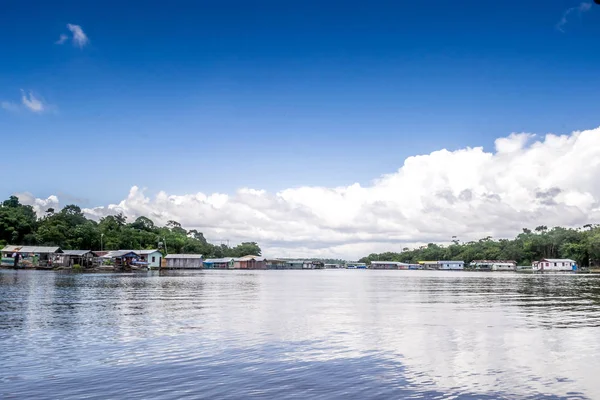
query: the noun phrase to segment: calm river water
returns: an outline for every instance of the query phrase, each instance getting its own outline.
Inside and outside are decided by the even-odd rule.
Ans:
[[[1,270],[0,275],[0,398],[71,399],[79,398],[152,399],[207,398],[216,399],[428,399],[543,398],[600,399],[600,277],[579,275],[540,276],[496,273],[337,270],[309,271],[214,271],[126,274],[83,274]]]

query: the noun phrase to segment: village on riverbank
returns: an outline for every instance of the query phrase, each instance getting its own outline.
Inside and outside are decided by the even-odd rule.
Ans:
[[[157,249],[103,251],[81,250],[65,250],[55,246],[22,246],[8,245],[1,249],[1,266],[5,268],[41,269],[49,270],[58,269],[119,271],[161,269],[188,269],[192,270],[207,269],[230,270],[299,270],[344,269],[399,270],[485,271],[496,272],[580,272],[575,260],[568,259],[543,259],[534,262],[529,266],[520,266],[513,260],[475,260],[467,264],[463,261],[455,260],[420,261],[414,264],[390,261],[327,263],[317,260],[296,260],[267,258],[254,255],[239,257],[215,258],[205,258],[200,254],[164,254]]]

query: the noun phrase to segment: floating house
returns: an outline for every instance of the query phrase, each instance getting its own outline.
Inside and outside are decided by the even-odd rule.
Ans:
[[[464,261],[438,261],[439,269],[442,270],[463,270],[464,268]]]
[[[169,254],[165,256],[166,268],[171,269],[203,269],[203,258],[201,254]]]
[[[367,269],[367,267],[366,263],[352,262],[346,264],[346,269]]]
[[[203,261],[203,267],[206,269],[233,269],[234,265],[234,258],[217,258],[213,259],[207,259]]]
[[[233,269],[266,269],[266,259],[262,257],[251,255],[246,256],[234,259],[234,264]]]
[[[272,270],[285,269],[286,263],[284,260],[272,259],[267,259],[266,261],[265,259],[266,269]]]
[[[285,262],[285,269],[303,269],[304,261],[300,260],[290,260]]]
[[[78,265],[85,268],[90,268],[94,266],[97,255],[96,253],[90,250],[64,250],[63,252],[55,256],[54,260],[54,264],[66,267],[73,267],[74,265]]]
[[[306,260],[307,261],[303,261],[302,268],[303,269],[323,269],[324,267],[324,263],[320,261]]]
[[[114,251],[110,251],[103,256],[102,257],[103,259],[107,259],[112,261],[113,265],[117,268],[131,268],[134,264],[134,260],[139,259],[140,255],[132,251],[126,250],[118,250]]]
[[[472,269],[486,271],[515,271],[517,265],[516,261],[510,260],[473,260],[469,265]]]
[[[163,256],[161,252],[156,249],[150,250],[121,250],[126,251],[133,252],[139,255],[139,259],[135,262],[140,265],[146,266],[151,269],[154,268],[161,268]]]
[[[324,263],[324,268],[327,269],[339,269],[343,268],[343,266],[339,264],[333,263],[326,263],[325,265]]]
[[[62,253],[61,247],[51,246],[18,246],[10,245],[5,247],[1,250],[2,258],[2,266],[14,266],[14,256],[19,255],[19,266],[24,267],[31,267],[52,268],[55,255]]]
[[[577,269],[576,261],[569,259],[544,259],[535,262],[531,265],[534,272],[559,272],[576,271]]]
[[[432,270],[437,269],[439,269],[439,266],[438,261],[418,261],[418,264],[422,266],[422,269]]]
[[[397,270],[401,269],[406,270],[404,269],[409,269],[409,264],[400,262],[388,261],[372,261],[370,265],[371,270],[372,269],[388,269]]]

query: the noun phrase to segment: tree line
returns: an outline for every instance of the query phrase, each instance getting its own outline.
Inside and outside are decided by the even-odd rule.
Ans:
[[[0,249],[8,244],[19,245],[57,246],[63,249],[75,250],[80,249],[90,250],[153,249],[158,248],[165,253],[182,253],[203,254],[206,258],[239,257],[247,255],[261,255],[261,250],[257,242],[245,242],[233,247],[208,243],[202,232],[195,230],[186,230],[177,221],[170,221],[164,226],[158,226],[149,218],[141,216],[129,223],[123,214],[109,215],[97,221],[86,218],[78,205],[68,205],[58,211],[49,208],[43,216],[38,216],[32,206],[21,204],[17,196],[12,196],[0,204]]]
[[[431,260],[460,260],[468,263],[474,260],[514,260],[520,265],[529,265],[534,261],[544,258],[567,258],[575,260],[579,266],[585,267],[596,264],[600,258],[600,225],[593,225],[589,224],[577,229],[558,227],[550,229],[546,226],[539,226],[532,230],[525,227],[514,239],[503,239],[495,240],[489,236],[476,241],[462,242],[457,238],[453,237],[452,243],[446,246],[430,243],[415,249],[404,248],[401,252],[387,252],[379,254],[371,254],[359,261],[368,263],[372,261],[394,261],[408,263]]]

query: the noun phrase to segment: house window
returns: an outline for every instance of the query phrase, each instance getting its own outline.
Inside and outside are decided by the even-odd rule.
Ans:
[[[152,256],[152,261],[154,264],[155,260],[155,256]]]

